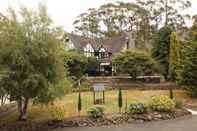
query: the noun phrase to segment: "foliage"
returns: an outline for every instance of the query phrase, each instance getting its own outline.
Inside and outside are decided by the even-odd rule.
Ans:
[[[169,60],[170,44],[170,39],[171,33],[172,31],[170,27],[164,27],[159,30],[159,31],[156,35],[155,39],[154,40],[154,45],[152,51],[152,56],[159,62],[162,67],[162,73],[164,77],[167,81],[168,77],[169,67]]]
[[[86,56],[81,53],[83,52],[78,51],[74,51],[72,50],[65,53],[65,67],[68,68],[68,74],[73,80],[77,80],[81,78],[85,73],[91,73],[92,70],[96,70],[98,65],[98,63],[95,57],[86,57]]]
[[[136,114],[141,114],[146,112],[147,111],[147,107],[144,103],[138,102],[134,102],[136,103],[133,103],[129,105],[129,110],[128,108],[129,113]]]
[[[119,111],[120,113],[123,105],[122,91],[121,88],[119,88],[118,97],[118,103]]]
[[[180,63],[181,65],[180,60],[180,46],[177,36],[178,35],[174,32],[172,32],[171,37],[170,48],[169,63],[169,79],[173,81],[176,81],[177,80],[179,76],[178,76],[180,72]]]
[[[169,98],[170,97],[164,96],[153,96],[151,99],[150,103],[149,104],[149,105],[153,110],[162,112],[166,112],[171,111],[175,108],[175,104],[174,101]]]
[[[113,60],[113,62],[117,65],[118,71],[118,72],[123,73],[127,73],[133,78],[131,79],[135,79],[139,76],[148,75],[153,74],[158,71],[158,67],[155,61],[147,54],[143,52],[128,50],[123,52],[122,52],[114,57]]]
[[[187,0],[137,0],[134,2],[107,2],[106,4],[102,5],[97,9],[95,8],[91,8],[87,11],[77,16],[73,24],[75,28],[75,32],[94,39],[102,37],[111,37],[122,34],[126,32],[132,32],[132,38],[135,42],[136,47],[142,47],[145,49],[149,49],[150,43],[152,44],[153,36],[158,32],[159,28],[165,26],[170,26],[174,28],[172,29],[179,30],[184,29],[186,25],[186,20],[191,17],[187,14],[183,14],[179,12],[191,7],[191,3]]]
[[[94,75],[92,76],[96,75],[97,72],[96,71],[98,68],[99,64],[98,60],[94,57],[87,57],[86,71],[86,73],[90,74],[88,75]]]
[[[10,14],[4,20],[0,20],[0,72],[4,71],[4,76],[1,80],[1,84],[11,98],[13,100],[18,102],[19,112],[20,113],[19,120],[26,119],[27,108],[30,99],[38,100],[39,102],[43,102],[47,103],[53,100],[60,95],[64,94],[66,87],[71,84],[66,80],[66,70],[63,65],[63,50],[60,45],[61,45],[61,41],[59,39],[61,36],[61,29],[54,27],[52,22],[50,18],[48,17],[46,7],[43,5],[39,5],[38,11],[34,11],[30,10],[25,7],[21,7],[21,11],[17,12],[10,8],[8,13]],[[63,81],[67,81],[67,85],[61,86]]]
[[[176,100],[173,100],[175,104],[175,108],[181,109],[183,106],[183,101],[175,99]]]
[[[93,118],[102,118],[104,114],[104,108],[100,106],[93,106],[95,107],[91,107],[88,111],[89,116]]]
[[[85,74],[87,62],[87,58],[81,53],[74,51],[69,51],[65,53],[65,67],[68,68],[68,74],[73,80],[77,80],[83,76]]]
[[[78,98],[78,110],[79,114],[82,108],[82,102],[81,97],[81,93],[79,93]]]
[[[53,120],[63,121],[65,118],[65,114],[66,110],[64,106],[54,106],[50,108],[50,114]]]
[[[184,45],[183,52],[184,56],[182,57],[183,61],[182,64],[182,68],[180,78],[180,82],[185,85],[187,86],[188,91],[191,96],[196,97],[197,97],[197,74],[196,76],[197,72],[197,39],[197,17],[194,17],[194,23],[190,30],[188,35],[187,42],[186,41]]]

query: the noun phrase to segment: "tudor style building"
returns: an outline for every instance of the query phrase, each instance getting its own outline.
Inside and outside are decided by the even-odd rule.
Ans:
[[[133,48],[132,44],[133,44],[129,37],[126,36],[128,35],[122,35],[107,39],[93,39],[77,35],[73,34],[68,34],[67,42],[68,48],[71,49],[78,49],[83,52],[84,52],[84,55],[88,57],[92,57],[90,56],[96,57],[99,62],[99,66],[97,70],[99,76],[100,75],[104,75],[109,76],[114,74],[115,70],[115,65],[112,64],[112,56],[115,54],[125,50],[131,47]]]

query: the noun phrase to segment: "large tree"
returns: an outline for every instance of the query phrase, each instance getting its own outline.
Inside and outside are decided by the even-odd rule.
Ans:
[[[161,28],[157,34],[156,34],[153,47],[152,52],[153,57],[159,62],[162,67],[162,73],[164,77],[167,81],[168,77],[169,69],[169,60],[170,44],[170,39],[172,31],[170,27],[164,27],[162,28]]]
[[[197,97],[197,74],[196,76],[197,72],[197,17],[194,17],[194,23],[189,32],[189,35],[186,42],[185,41],[183,52],[184,54],[183,61],[182,65],[183,63],[181,74],[181,83],[187,86],[190,94],[195,97]]]
[[[3,76],[1,80],[1,85],[6,91],[12,101],[17,101],[19,114],[19,120],[27,120],[27,111],[28,105],[31,99],[32,99],[38,102],[43,102],[47,103],[53,100],[58,96],[64,95],[66,88],[70,85],[66,78],[64,65],[63,60],[63,50],[60,46],[61,43],[59,39],[59,35],[60,33],[58,29],[51,24],[53,24],[50,18],[48,17],[46,8],[44,5],[40,4],[37,11],[32,11],[25,7],[21,7],[20,12],[17,12],[10,8],[9,10],[9,14],[6,19],[0,20],[0,72],[3,72]]]
[[[135,81],[138,76],[151,75],[152,75],[158,71],[158,67],[156,63],[153,59],[152,57],[145,53],[140,51],[126,50],[128,51],[122,52],[114,57],[113,59],[113,63],[116,64],[118,73],[124,73],[128,74],[132,77]]]

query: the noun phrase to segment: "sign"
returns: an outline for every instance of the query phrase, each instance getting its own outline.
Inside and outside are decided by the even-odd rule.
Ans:
[[[105,91],[105,87],[104,84],[100,83],[96,84],[94,84],[93,87],[94,91],[98,92],[101,91]]]

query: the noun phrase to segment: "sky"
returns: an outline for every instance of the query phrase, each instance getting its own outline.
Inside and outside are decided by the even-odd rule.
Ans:
[[[73,22],[78,15],[87,11],[89,7],[90,8],[97,8],[101,5],[105,3],[107,1],[111,1],[109,0],[0,0],[0,11],[1,13],[5,13],[8,7],[10,6],[16,9],[19,9],[20,5],[25,5],[28,7],[32,8],[36,8],[38,4],[38,3],[42,2],[46,3],[48,10],[48,12],[50,16],[53,20],[56,25],[64,27],[65,30],[69,32],[73,31],[74,29],[72,25]],[[192,3],[192,8],[186,11],[187,13],[192,14],[192,15],[197,14],[197,0],[190,0]],[[118,0],[121,1],[131,1],[131,2],[135,0]],[[190,26],[191,25],[191,21],[187,24]]]

